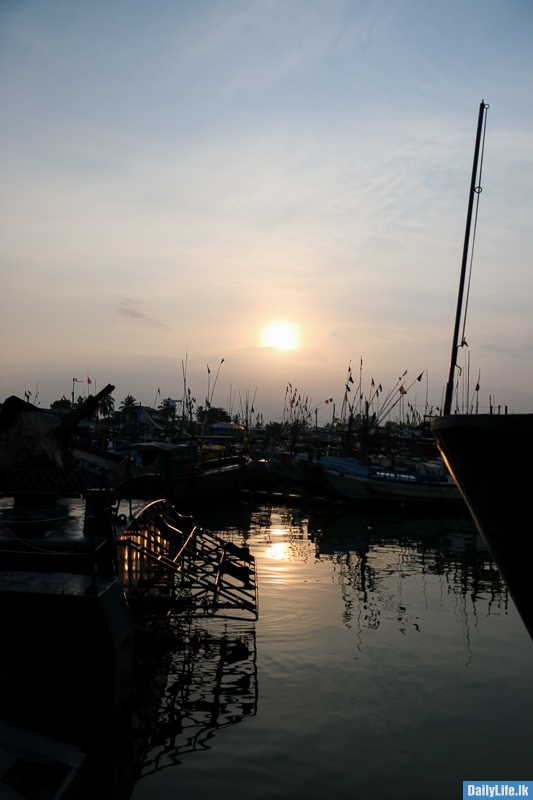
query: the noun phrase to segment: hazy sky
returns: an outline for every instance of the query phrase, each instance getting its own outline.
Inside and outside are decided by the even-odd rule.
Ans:
[[[318,403],[332,396],[340,408],[349,360],[357,373],[363,357],[365,393],[372,377],[386,389],[408,368],[408,382],[427,369],[430,401],[440,405],[448,368],[478,112],[481,99],[490,104],[468,324],[472,388],[481,369],[481,403],[490,396],[515,411],[533,411],[532,231],[533,145],[533,3],[529,0],[154,0],[0,0],[1,295],[2,357],[0,399],[38,389],[41,407],[72,391],[72,379],[90,376],[97,389],[114,382],[117,403],[128,393],[151,405],[159,388],[163,397],[182,397],[182,362],[188,352],[188,384],[199,402],[206,398],[208,363],[213,376],[224,357],[213,402],[227,407],[230,392],[257,394],[255,408],[271,420],[281,417],[287,381]],[[284,352],[263,345],[263,328],[280,319],[297,327],[298,348]],[[417,404],[425,402],[426,382],[418,388]]]

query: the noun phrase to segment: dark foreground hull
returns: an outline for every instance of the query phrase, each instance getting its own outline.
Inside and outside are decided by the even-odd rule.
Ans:
[[[531,455],[533,444],[533,415],[455,415],[438,418],[432,421],[432,430],[440,450],[468,505],[475,522],[491,553],[532,638],[533,636],[533,525],[530,512],[530,490],[533,474]]]

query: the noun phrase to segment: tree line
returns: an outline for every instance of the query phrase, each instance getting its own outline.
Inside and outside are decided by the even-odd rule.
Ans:
[[[140,404],[133,395],[128,394],[120,403],[116,411],[115,406],[115,400],[112,395],[108,395],[101,400],[98,407],[98,414],[100,418],[107,419],[113,418],[114,421],[123,421],[128,419],[134,411],[138,409]],[[194,417],[196,422],[207,425],[211,425],[220,422],[241,424],[238,414],[232,418],[224,408],[216,407],[206,404],[206,406],[198,405],[194,410]],[[181,415],[181,406],[178,410],[177,402],[169,398],[165,398],[157,408],[163,421],[170,422],[174,419],[178,419]],[[50,408],[53,410],[68,411],[83,404],[86,399],[80,395],[74,403],[64,396],[60,399],[52,402]]]

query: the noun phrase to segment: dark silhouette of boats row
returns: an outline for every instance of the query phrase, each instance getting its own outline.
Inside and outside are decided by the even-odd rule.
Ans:
[[[113,390],[110,386],[60,419],[16,397],[7,398],[0,413],[0,489],[4,494],[22,499],[83,493],[88,488],[104,485],[114,490],[118,497],[154,500],[163,497],[175,503],[206,502],[228,497],[243,487],[267,490],[278,481],[305,482],[307,495],[317,494],[357,501],[446,504],[462,503],[462,498],[436,447],[426,422],[416,426],[381,424],[376,414],[351,412],[346,424],[308,430],[300,418],[283,425],[249,430],[244,438],[240,432],[222,435],[215,429],[198,438],[180,436],[166,441],[143,440],[123,441],[115,451],[103,450],[81,435],[76,427],[83,417],[92,413],[102,395]]]

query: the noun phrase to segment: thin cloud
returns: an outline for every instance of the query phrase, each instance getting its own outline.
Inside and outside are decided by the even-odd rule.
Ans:
[[[135,300],[131,298],[124,298],[119,301],[118,313],[122,315],[152,326],[161,328],[165,330],[172,330],[169,326],[154,319],[141,310],[142,301]]]
[[[484,344],[479,346],[479,351],[506,357],[511,357],[530,358],[533,354],[533,345],[527,345],[516,348],[504,348],[490,344]]]

